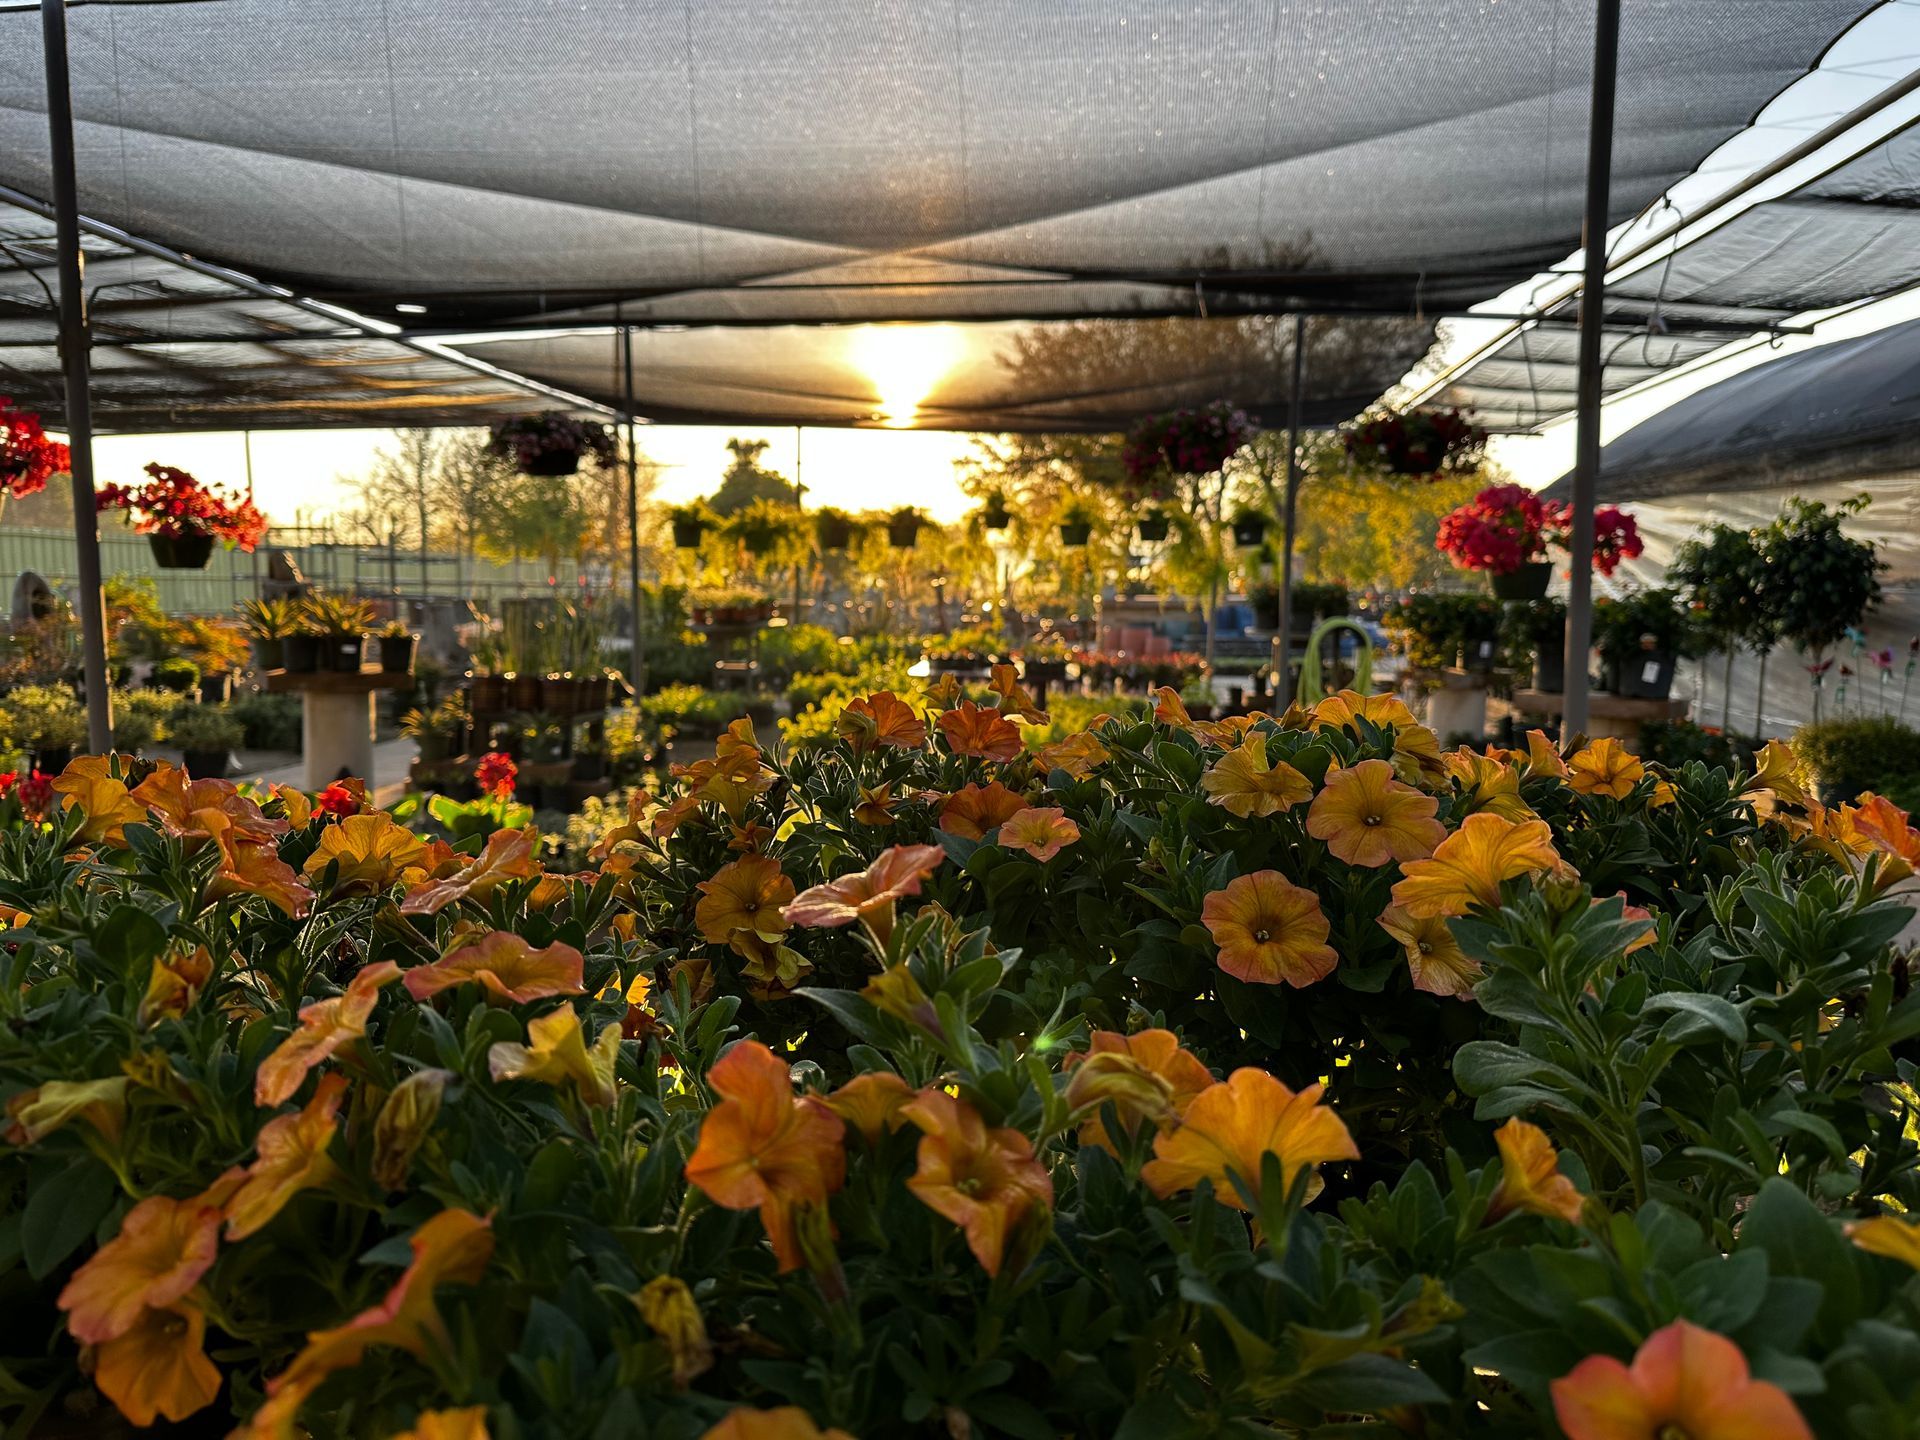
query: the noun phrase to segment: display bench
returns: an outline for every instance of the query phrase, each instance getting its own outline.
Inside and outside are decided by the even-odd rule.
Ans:
[[[1669,722],[1687,718],[1690,706],[1687,700],[1631,698],[1596,692],[1588,697],[1588,736],[1593,739],[1613,738],[1637,744],[1642,726],[1648,723]],[[1560,717],[1564,708],[1564,694],[1529,690],[1514,691],[1510,701],[1516,710],[1526,715]]]
[[[298,693],[302,699],[304,787],[316,792],[344,775],[362,779],[371,793],[379,784],[374,772],[375,698],[376,691],[411,689],[416,680],[410,672],[364,667],[357,671],[266,672],[263,685],[269,693]]]

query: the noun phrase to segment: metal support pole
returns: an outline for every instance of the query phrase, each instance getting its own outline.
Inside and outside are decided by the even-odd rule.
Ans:
[[[631,327],[621,324],[620,329],[622,344],[623,406],[626,439],[625,454],[627,488],[629,581],[632,606],[628,680],[637,698],[645,683],[645,653],[643,643],[643,601],[640,573],[636,427]]]
[[[90,400],[89,330],[81,248],[67,41],[66,0],[43,0],[41,10],[50,143],[51,181],[55,211],[60,309],[60,348],[65,378],[65,421],[72,458],[70,470],[76,534],[79,613],[81,623],[90,751],[103,755],[112,749],[113,736],[104,626],[103,584],[95,497]]]
[[[1572,491],[1571,566],[1564,672],[1563,737],[1585,733],[1589,725],[1588,656],[1592,634],[1592,577],[1595,505],[1601,457],[1602,356],[1608,221],[1621,0],[1597,0],[1585,218],[1583,232],[1585,275],[1579,309],[1576,460]]]
[[[1275,645],[1278,661],[1274,684],[1274,707],[1282,714],[1293,700],[1290,630],[1292,619],[1291,585],[1293,552],[1297,526],[1297,495],[1301,480],[1300,461],[1300,422],[1302,411],[1305,350],[1305,316],[1294,315],[1292,379],[1288,415],[1287,471],[1282,516],[1282,540],[1278,571],[1278,633]]]

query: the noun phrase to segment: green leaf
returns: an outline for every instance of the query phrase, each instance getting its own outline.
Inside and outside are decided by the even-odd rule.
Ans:
[[[1462,1046],[1455,1054],[1453,1067],[1456,1079],[1466,1093],[1477,1096],[1506,1085],[1545,1082],[1561,1089],[1584,1094],[1587,1089],[1564,1069],[1511,1045],[1490,1041],[1474,1041]]]
[[[1739,1246],[1743,1250],[1754,1246],[1766,1252],[1772,1274],[1800,1277],[1822,1285],[1825,1294],[1816,1319],[1817,1337],[1829,1344],[1852,1322],[1862,1317],[1864,1301],[1860,1271],[1855,1253],[1829,1218],[1821,1213],[1801,1191],[1785,1179],[1773,1178],[1760,1188],[1740,1229]]]
[[[1695,992],[1677,991],[1651,996],[1643,1007],[1646,1013],[1675,1012],[1677,1019],[1663,1030],[1665,1037],[1679,1043],[1688,1043],[1715,1033],[1738,1045],[1747,1039],[1747,1023],[1738,1008],[1721,997]]]
[[[1019,1440],[1058,1440],[1058,1427],[1048,1422],[1042,1413],[1028,1402],[1014,1395],[1002,1392],[970,1396],[964,1407],[970,1416],[995,1430],[1015,1437]]]
[[[71,1255],[95,1230],[114,1202],[118,1190],[112,1171],[90,1157],[77,1161],[46,1182],[31,1188],[22,1219],[20,1242],[29,1275],[36,1279],[45,1277]]]
[[[1361,1354],[1305,1378],[1296,1388],[1301,1396],[1324,1410],[1375,1413],[1392,1406],[1447,1402],[1447,1394],[1428,1376],[1403,1362],[1378,1354]]]
[[[93,941],[96,953],[123,976],[131,977],[142,973],[168,942],[165,928],[147,911],[131,904],[120,904],[108,913]]]

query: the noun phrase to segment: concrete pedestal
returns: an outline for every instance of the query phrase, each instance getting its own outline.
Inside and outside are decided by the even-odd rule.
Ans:
[[[303,754],[306,789],[317,791],[345,775],[364,780],[370,792],[377,787],[373,767],[375,722],[374,697],[371,691],[357,695],[309,690],[303,693]]]
[[[1485,676],[1466,671],[1450,669],[1439,673],[1437,686],[1428,692],[1426,723],[1445,747],[1455,736],[1466,735],[1476,745],[1485,733],[1487,724],[1488,681]]]
[[[1588,738],[1592,739],[1615,738],[1632,748],[1638,747],[1642,728],[1648,722],[1667,722],[1687,718],[1690,703],[1685,700],[1648,700],[1596,693],[1589,696]],[[1514,692],[1513,701],[1515,709],[1527,715],[1543,715],[1557,717],[1562,713],[1565,697],[1556,693],[1522,690]]]

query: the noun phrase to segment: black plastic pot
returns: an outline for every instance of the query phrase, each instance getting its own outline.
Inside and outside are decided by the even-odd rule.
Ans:
[[[1167,515],[1156,513],[1142,516],[1138,519],[1136,526],[1138,536],[1141,541],[1147,543],[1159,543],[1166,540],[1170,532],[1170,521]]]
[[[199,684],[199,697],[202,704],[218,705],[227,703],[231,699],[232,689],[232,675],[226,672],[201,676]]]
[[[1083,548],[1089,544],[1092,531],[1091,523],[1070,522],[1061,524],[1059,528],[1062,544],[1070,548]]]
[[[1536,600],[1545,598],[1551,577],[1552,566],[1548,561],[1527,562],[1511,573],[1491,575],[1492,592],[1495,598],[1510,601]]]
[[[1233,522],[1232,531],[1234,541],[1237,546],[1245,548],[1255,547],[1263,543],[1269,524],[1264,517],[1244,517]]]
[[[320,669],[321,649],[324,638],[315,634],[297,633],[286,636],[281,642],[284,667],[289,673],[311,673]]]
[[[1063,659],[1029,659],[1022,662],[1022,678],[1028,682],[1049,683],[1059,683],[1065,681],[1068,662]]]
[[[1550,644],[1536,651],[1533,682],[1534,691],[1545,694],[1558,694],[1564,691],[1564,649],[1557,645]]]
[[[1002,505],[990,505],[982,513],[982,523],[985,528],[992,531],[1003,531],[1009,527],[1011,520],[1011,513]]]
[[[418,637],[409,634],[401,636],[382,636],[380,640],[380,652],[381,668],[384,673],[405,673],[411,670]]]
[[[497,673],[469,674],[469,706],[474,713],[489,715],[497,714],[506,708],[508,696],[507,677]]]
[[[183,763],[191,779],[221,779],[226,776],[231,764],[231,752],[225,749],[211,751],[191,750],[183,751]]]
[[[845,516],[823,515],[816,518],[816,538],[823,549],[837,551],[847,549],[852,540],[852,522]]]
[[[211,534],[193,534],[177,537],[152,534],[148,536],[151,553],[157,566],[164,569],[205,569],[209,563],[215,539]]]
[[[604,777],[606,772],[606,756],[599,754],[579,754],[574,757],[572,772],[574,780],[582,782],[594,782]]]
[[[543,689],[543,677],[537,674],[515,674],[506,677],[506,704],[511,711],[536,712],[541,708]]]
[[[704,521],[697,520],[674,520],[671,525],[675,547],[679,549],[697,549],[701,543],[707,527]]]
[[[285,663],[285,641],[283,637],[262,637],[256,636],[249,639],[250,663],[255,670],[263,673],[282,668]]]
[[[1621,697],[1655,700],[1669,699],[1674,676],[1675,657],[1671,651],[1644,650],[1630,660],[1610,663],[1605,669],[1609,692]]]
[[[366,639],[365,635],[327,635],[322,638],[322,653],[326,669],[340,673],[358,673],[361,668]]]
[[[534,476],[549,477],[562,477],[577,474],[581,458],[577,452],[561,451],[541,451],[522,466],[523,473]]]
[[[902,549],[915,548],[917,541],[917,535],[922,523],[917,516],[890,520],[888,526],[888,535],[891,546]]]
[[[1460,653],[1461,667],[1469,672],[1484,673],[1493,669],[1497,656],[1498,644],[1496,638],[1468,636],[1462,643]]]

